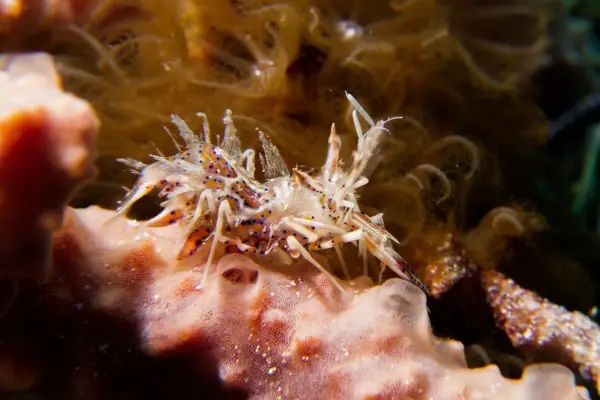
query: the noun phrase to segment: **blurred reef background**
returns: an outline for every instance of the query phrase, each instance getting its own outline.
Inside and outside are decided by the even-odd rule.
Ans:
[[[202,128],[197,112],[207,113],[213,132],[221,132],[224,111],[231,108],[244,146],[258,148],[257,129],[267,132],[289,164],[318,169],[325,159],[330,125],[335,122],[343,141],[343,158],[349,160],[356,140],[344,92],[352,93],[375,119],[403,116],[389,125],[391,131],[367,190],[360,193],[361,207],[370,214],[384,212],[386,226],[402,243],[400,251],[435,295],[428,302],[434,334],[463,342],[471,367],[497,362],[505,376],[518,378],[525,364],[546,360],[563,363],[579,374],[579,381],[594,392],[600,366],[580,355],[564,354],[570,339],[560,339],[559,350],[540,341],[520,342],[502,322],[508,306],[496,302],[491,274],[497,272],[553,303],[597,319],[600,291],[600,0],[194,0],[97,0],[82,16],[66,22],[30,24],[39,16],[31,14],[7,24],[10,30],[0,30],[1,52],[45,51],[53,55],[65,90],[91,102],[101,120],[96,177],[70,201],[75,208],[96,205],[114,209],[135,178],[116,158],[130,157],[146,162],[159,151],[171,156],[176,151],[163,127],[170,125],[170,114],[182,116],[196,132]],[[147,202],[133,211],[140,220],[152,214],[158,205]],[[17,302],[1,323],[11,324],[22,305]],[[595,340],[583,336],[571,339],[578,343]]]

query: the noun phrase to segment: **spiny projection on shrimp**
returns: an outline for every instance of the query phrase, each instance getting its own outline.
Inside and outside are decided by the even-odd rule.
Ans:
[[[260,132],[262,151],[259,157],[265,173],[265,182],[259,182],[255,177],[255,152],[251,149],[242,151],[231,111],[227,110],[223,119],[225,130],[223,139],[213,144],[206,114],[198,113],[204,123],[203,139],[196,135],[181,118],[172,116],[185,146],[172,139],[179,153],[173,156],[154,155],[151,165],[130,159],[119,159],[140,176],[118,210],[117,215],[125,215],[135,202],[157,189],[159,198],[164,198],[162,212],[145,223],[148,227],[159,227],[179,223],[183,237],[178,260],[191,256],[203,246],[210,245],[208,259],[204,269],[203,283],[210,272],[218,245],[223,245],[229,251],[263,255],[281,253],[296,258],[302,257],[326,275],[341,291],[345,290],[336,277],[315,259],[311,253],[333,248],[349,278],[340,247],[347,243],[355,244],[363,261],[363,273],[367,274],[368,254],[373,255],[385,266],[428,293],[426,287],[413,273],[405,261],[393,248],[392,242],[399,242],[384,228],[382,214],[370,217],[360,211],[355,190],[369,183],[364,171],[377,150],[388,120],[375,122],[351,94],[346,94],[352,109],[352,117],[358,140],[349,169],[344,169],[339,157],[341,142],[333,123],[328,141],[328,154],[323,167],[316,173],[309,173],[298,168],[289,171],[277,148]],[[361,117],[368,125],[367,131],[363,132]]]

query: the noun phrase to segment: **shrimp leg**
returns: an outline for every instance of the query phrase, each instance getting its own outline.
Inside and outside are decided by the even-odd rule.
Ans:
[[[207,278],[215,255],[217,244],[224,240],[225,241],[230,241],[231,239],[223,235],[223,231],[226,223],[231,227],[233,227],[235,223],[234,215],[229,202],[227,201],[222,201],[219,205],[217,213],[217,217],[210,250],[208,258],[204,268],[204,272],[201,285],[203,285]]]
[[[294,236],[287,236],[287,244],[290,254],[293,258],[297,258],[301,256],[307,261],[309,262],[321,272],[328,277],[331,281],[341,292],[345,293],[346,289],[342,286],[338,279],[324,267],[316,260],[315,260],[305,248]]]

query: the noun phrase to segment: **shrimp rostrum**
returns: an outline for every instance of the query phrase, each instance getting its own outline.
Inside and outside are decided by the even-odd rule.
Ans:
[[[338,279],[316,260],[311,253],[333,248],[345,268],[340,247],[350,242],[358,247],[366,273],[367,259],[369,253],[401,277],[428,291],[393,247],[396,240],[384,227],[381,213],[371,217],[362,213],[358,207],[356,190],[369,182],[364,171],[378,149],[387,121],[374,121],[353,96],[346,94],[353,108],[352,115],[358,143],[349,168],[343,168],[339,158],[341,140],[332,124],[327,157],[321,169],[313,173],[296,168],[290,172],[276,147],[261,133],[262,152],[260,159],[265,175],[265,182],[259,182],[255,175],[255,154],[253,150],[242,151],[230,110],[224,116],[225,131],[222,141],[212,143],[207,119],[204,114],[197,114],[204,120],[204,134],[202,138],[194,134],[184,121],[174,115],[172,118],[184,142],[183,146],[174,141],[178,154],[168,157],[161,155],[153,156],[154,163],[146,164],[130,159],[120,159],[140,175],[135,185],[124,200],[117,213],[124,216],[137,200],[157,190],[159,197],[164,198],[162,212],[144,223],[151,228],[178,223],[182,232],[178,260],[191,256],[203,246],[210,246],[207,263],[204,268],[204,281],[210,272],[218,246],[225,246],[226,250],[259,255],[282,252],[294,258],[302,257],[328,276],[340,290],[344,290]],[[360,118],[369,125],[364,133]]]

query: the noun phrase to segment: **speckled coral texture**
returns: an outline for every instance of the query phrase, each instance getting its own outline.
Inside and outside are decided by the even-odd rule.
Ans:
[[[137,321],[140,345],[152,358],[175,352],[191,354],[198,359],[198,373],[215,373],[225,386],[243,388],[252,399],[567,399],[586,398],[587,394],[575,387],[572,373],[563,366],[547,364],[528,367],[520,381],[504,379],[495,366],[478,369],[467,369],[461,343],[437,339],[431,333],[424,294],[407,282],[395,278],[371,289],[357,281],[347,295],[341,295],[323,275],[307,265],[285,266],[263,264],[239,254],[224,255],[207,282],[200,288],[203,254],[179,263],[172,262],[176,229],[164,228],[151,231],[124,219],[113,220],[113,212],[95,208],[81,210],[69,210],[65,226],[55,239],[55,263],[77,293],[90,301],[93,307]]]

